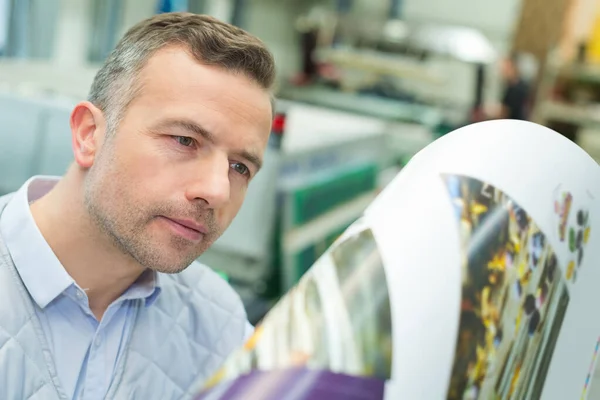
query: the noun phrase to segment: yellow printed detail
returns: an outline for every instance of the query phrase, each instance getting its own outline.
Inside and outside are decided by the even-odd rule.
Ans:
[[[591,227],[587,227],[584,232],[583,241],[586,245],[588,243],[591,231]]]
[[[567,268],[566,275],[566,279],[569,280],[572,278],[575,266],[575,262],[574,261],[570,261]]]

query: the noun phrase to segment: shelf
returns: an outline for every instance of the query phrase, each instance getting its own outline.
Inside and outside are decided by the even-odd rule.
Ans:
[[[292,87],[288,86],[281,89],[277,95],[282,99],[353,113],[358,115],[382,119],[387,121],[398,122],[414,123],[432,127],[437,125],[442,119],[439,109],[435,107],[368,95],[349,93],[318,86],[312,87]]]
[[[570,64],[558,68],[557,72],[559,76],[569,78],[580,81],[585,82],[600,84],[600,65],[584,64],[579,65],[577,64]]]
[[[546,101],[541,105],[542,119],[545,121],[557,121],[570,123],[582,126],[600,128],[600,105],[595,106],[575,105],[563,103],[555,101]]]
[[[358,70],[377,74],[394,76],[400,78],[416,80],[430,84],[437,85],[441,85],[445,83],[444,77],[439,73],[428,69],[422,65],[411,60],[404,60],[400,57],[396,55],[373,51],[349,49],[332,49],[320,50],[318,56],[321,61],[334,64],[341,68]]]

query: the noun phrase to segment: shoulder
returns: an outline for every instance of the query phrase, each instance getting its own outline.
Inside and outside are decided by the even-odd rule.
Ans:
[[[178,274],[159,274],[161,292],[156,301],[155,308],[171,317],[192,342],[196,343],[216,354],[222,359],[227,356],[236,348],[242,344],[247,334],[248,321],[245,309],[240,297],[226,281],[209,267],[197,262]]]
[[[4,207],[10,200],[14,195],[14,193],[8,193],[10,194],[0,195],[0,212]]]
[[[187,389],[195,382],[202,382],[214,374],[230,354],[242,345],[247,334],[247,319],[243,304],[240,298],[227,282],[211,269],[205,265],[195,262],[182,272],[175,274],[157,274],[160,293],[149,307],[140,307],[129,349],[130,355],[133,351],[148,361],[129,361],[127,382],[133,382],[143,375],[150,363],[163,372],[159,375],[155,375],[156,369],[151,367],[145,376],[159,376],[161,381],[164,374],[181,389]],[[164,382],[158,381],[161,389]]]

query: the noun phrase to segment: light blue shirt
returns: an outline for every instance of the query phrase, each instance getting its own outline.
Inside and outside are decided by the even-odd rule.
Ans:
[[[159,274],[149,271],[143,274],[124,294],[111,304],[99,322],[91,312],[85,290],[77,285],[61,264],[35,224],[28,205],[47,193],[55,184],[57,179],[36,177],[29,180],[15,195],[7,205],[0,220],[0,231],[19,274],[33,300],[52,354],[60,381],[67,394],[73,399],[103,399],[111,383],[116,362],[123,353],[122,346],[132,331],[135,299],[145,299],[144,304],[148,308],[160,293]]]

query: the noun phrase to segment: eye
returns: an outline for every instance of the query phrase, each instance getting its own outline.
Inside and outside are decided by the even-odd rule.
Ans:
[[[232,163],[231,166],[235,171],[242,175],[249,175],[249,168],[245,165],[241,163]]]
[[[193,143],[193,139],[189,137],[183,136],[174,136],[174,138],[177,142],[183,146],[188,147],[190,147]]]

